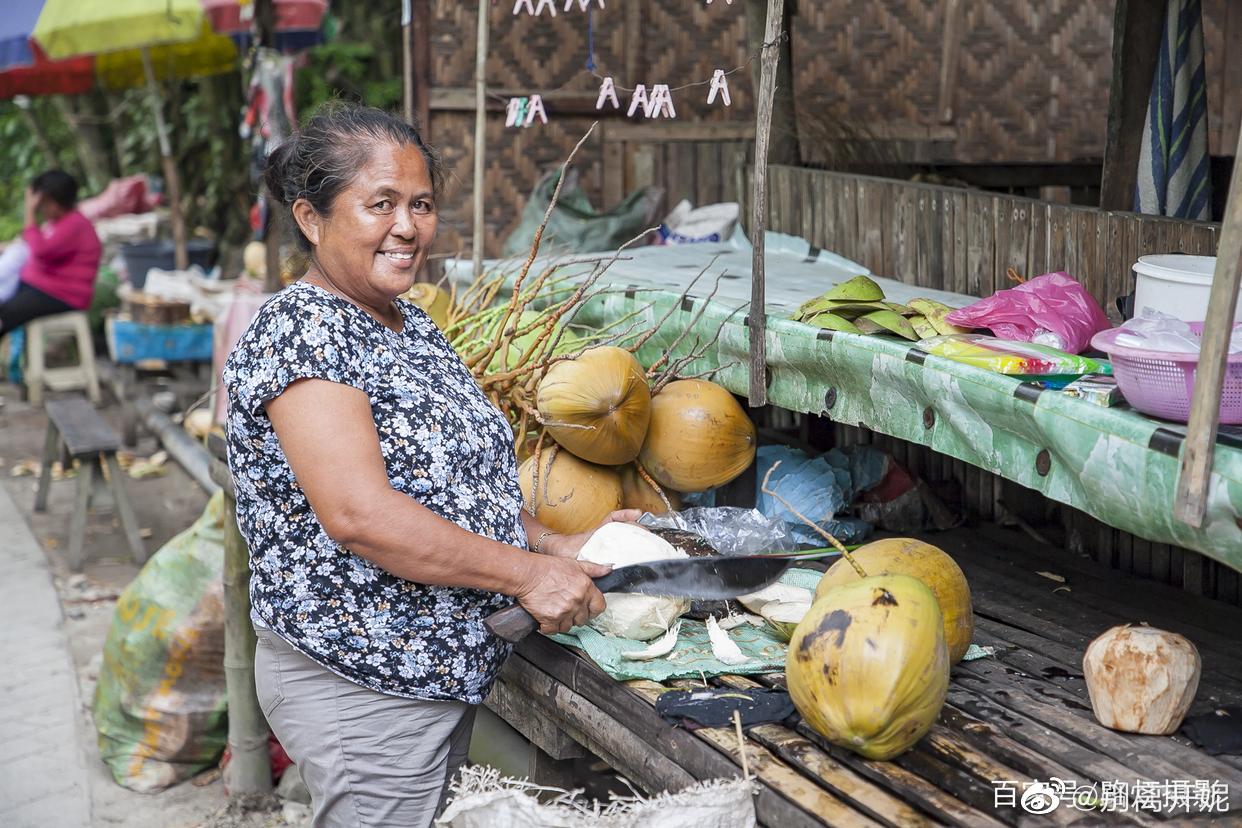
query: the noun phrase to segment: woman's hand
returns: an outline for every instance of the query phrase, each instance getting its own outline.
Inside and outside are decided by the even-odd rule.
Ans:
[[[541,632],[548,635],[565,632],[574,626],[582,625],[606,608],[605,599],[591,579],[605,575],[612,570],[610,566],[543,555],[533,556],[536,563],[528,587],[517,594],[518,602],[537,620]]]
[[[542,551],[549,556],[576,559],[579,551],[592,534],[604,525],[614,522],[636,523],[643,513],[639,508],[613,511],[601,524],[591,531],[567,535],[551,535],[546,538],[542,546]]]

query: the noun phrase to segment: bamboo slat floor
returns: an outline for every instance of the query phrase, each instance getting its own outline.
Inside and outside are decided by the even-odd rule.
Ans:
[[[1023,535],[990,525],[929,536],[959,562],[971,583],[976,617],[976,643],[995,649],[992,656],[954,666],[947,704],[932,732],[907,753],[890,762],[869,761],[829,744],[796,716],[786,722],[751,728],[746,737],[746,762],[760,784],[756,805],[760,823],[769,826],[923,826],[1231,824],[1242,824],[1242,756],[1211,756],[1181,737],[1136,736],[1105,729],[1093,717],[1081,667],[1082,652],[1091,639],[1115,624],[1143,622],[1186,635],[1201,651],[1204,672],[1192,713],[1242,702],[1242,651],[1235,645],[1242,626],[1242,610],[1102,567],[1088,559],[1041,546]],[[732,729],[681,730],[664,722],[654,712],[654,700],[665,689],[699,682],[615,682],[579,653],[535,635],[520,645],[501,677],[508,716],[519,730],[529,730],[522,718],[552,723],[646,791],[680,788],[697,779],[741,775],[740,746]],[[1048,814],[1035,815],[1020,805],[1025,784],[1060,779],[1083,791],[1078,808],[1064,801]],[[783,686],[783,675],[725,676],[711,681],[719,687]],[[1162,808],[1168,802],[1191,807]]]

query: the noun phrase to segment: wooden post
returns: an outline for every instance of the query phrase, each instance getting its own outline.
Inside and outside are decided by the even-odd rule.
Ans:
[[[188,259],[186,230],[181,205],[180,179],[172,153],[167,127],[162,108],[162,102],[156,82],[149,49],[144,46],[141,50],[141,58],[145,75],[149,101],[154,118],[169,204],[175,252],[175,265],[178,270],[185,270],[189,264]]]
[[[272,198],[266,186],[260,185],[260,197],[263,202],[267,218],[264,230],[265,260],[264,291],[273,294],[282,288],[281,270],[282,263],[281,256],[281,223],[278,219],[282,206]],[[260,48],[273,48],[275,44],[275,13],[273,0],[255,0],[255,25],[257,42]],[[273,114],[273,119],[280,118],[283,122],[283,116]]]
[[[794,105],[791,49],[790,40],[786,37],[764,50],[763,55],[773,54],[774,65],[774,85],[771,97],[770,133],[768,157],[771,164],[798,165],[801,161],[796,115]],[[766,43],[773,43],[771,13],[771,4],[762,0],[746,0],[747,36],[748,53],[754,54]],[[793,13],[794,0],[782,4],[778,19],[778,34],[790,32],[789,20]],[[760,90],[762,85],[762,68],[764,64],[761,60],[751,71],[755,90]]]
[[[414,79],[412,29],[412,0],[402,0],[401,4],[402,48],[403,116],[408,123],[414,123]]]
[[[1167,10],[1167,0],[1116,0],[1112,48],[1113,66],[1100,200],[1101,210],[1132,211],[1148,104]]]
[[[943,124],[951,124],[954,119],[954,95],[957,83],[959,57],[961,50],[961,34],[963,11],[963,0],[944,0],[944,22],[938,103],[938,121]]]
[[[412,18],[408,40],[412,57],[412,112],[424,140],[430,140],[430,120],[431,78],[431,39],[432,23],[431,4],[430,0],[412,0]]]
[[[1242,277],[1242,164],[1233,170],[1208,306],[1193,393],[1190,418],[1182,456],[1174,512],[1176,519],[1196,528],[1201,527],[1205,516],[1223,383],[1228,357],[1228,349]],[[1242,157],[1242,132],[1240,130],[1236,157]]]
[[[475,129],[473,183],[473,219],[474,223],[472,245],[473,274],[476,279],[482,274],[482,264],[485,235],[484,219],[486,114],[486,65],[488,50],[489,25],[488,14],[490,7],[488,0],[479,0],[478,7],[475,83]]]
[[[254,662],[256,638],[250,619],[249,587],[250,573],[248,549],[236,522],[236,502],[233,493],[226,489],[224,496],[224,556],[223,575],[225,622],[225,644],[224,663],[228,709],[228,745],[231,757],[226,773],[225,783],[231,795],[270,792],[272,787],[268,740],[269,728],[258,702],[255,687]]]
[[[748,404],[753,408],[761,407],[767,404],[766,387],[767,372],[765,338],[766,332],[765,259],[765,237],[767,222],[767,169],[773,110],[773,102],[780,51],[773,45],[762,48],[761,65],[761,78],[758,91],[752,215],[751,228],[753,250],[752,267],[752,292],[749,317],[750,351]],[[762,44],[775,44],[781,36],[784,11],[784,0],[769,0]]]

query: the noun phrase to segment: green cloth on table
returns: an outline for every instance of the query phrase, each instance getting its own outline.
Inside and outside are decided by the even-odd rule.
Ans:
[[[648,660],[625,659],[621,653],[644,650],[651,642],[605,636],[590,627],[576,627],[568,634],[551,636],[556,642],[583,649],[601,669],[616,680],[645,679],[659,682],[677,678],[693,678],[731,674],[738,675],[780,672],[784,670],[787,647],[765,627],[755,627],[747,622],[726,632],[750,660],[740,665],[729,665],[714,659],[704,622],[682,619],[677,645],[667,656]],[[782,583],[813,590],[822,576],[818,571],[791,567],[781,578]],[[737,611],[745,611],[741,604],[735,604]]]

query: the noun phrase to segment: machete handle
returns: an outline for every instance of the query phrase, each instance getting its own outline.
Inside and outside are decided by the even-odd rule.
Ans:
[[[520,605],[513,606],[493,613],[484,619],[484,625],[490,632],[511,644],[515,644],[537,629],[539,625],[532,615]]]
[[[491,614],[484,619],[484,625],[490,632],[508,642],[515,644],[537,629],[540,624],[519,604]],[[627,576],[615,570],[593,580],[596,586],[602,592],[612,591],[625,582]]]

